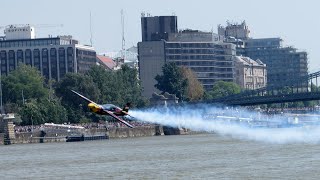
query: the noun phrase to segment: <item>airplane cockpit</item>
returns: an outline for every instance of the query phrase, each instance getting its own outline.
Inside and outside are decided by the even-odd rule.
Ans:
[[[112,111],[114,111],[118,109],[122,109],[112,104],[105,104],[103,105],[102,104],[102,108],[105,110]]]

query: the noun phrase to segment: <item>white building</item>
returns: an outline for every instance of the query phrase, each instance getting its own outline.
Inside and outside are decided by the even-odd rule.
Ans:
[[[4,33],[7,41],[8,40],[25,39],[35,39],[35,28],[27,24],[25,25],[10,25],[5,28]]]

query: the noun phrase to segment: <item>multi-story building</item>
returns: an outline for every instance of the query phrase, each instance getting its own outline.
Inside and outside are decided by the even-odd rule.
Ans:
[[[236,44],[237,48],[237,55],[247,56],[253,59],[259,59],[267,65],[267,85],[277,85],[285,83],[289,80],[296,79],[300,77],[308,75],[308,62],[307,53],[303,51],[299,51],[295,48],[291,47],[282,46],[282,38],[266,38],[256,39],[250,38],[249,33],[250,31],[248,27],[245,23],[239,24],[229,24],[229,22],[227,27],[218,26],[219,35],[224,37],[224,41]]]
[[[234,70],[234,66],[233,59],[236,54],[236,49],[234,44],[228,43],[224,43],[217,41],[217,35],[210,32],[206,32],[194,31],[187,30],[176,33],[170,35],[168,41],[165,42],[165,54],[166,62],[175,62],[179,66],[183,66],[191,68],[196,74],[198,79],[206,90],[211,90],[215,82],[220,81],[235,82]]]
[[[243,50],[245,55],[253,59],[259,59],[267,65],[268,77],[267,75],[268,80],[267,85],[277,85],[285,83],[291,80],[298,79],[308,74],[308,62],[307,53],[302,51],[300,52],[296,49],[292,47],[283,47],[281,44],[282,39],[278,38],[267,38],[263,39],[250,39],[246,41],[246,45]]]
[[[266,86],[267,81],[266,76],[267,78],[266,64],[262,63],[259,59],[255,61],[248,57],[238,56],[236,56],[234,62],[235,63],[236,75],[235,74],[236,83],[243,89],[251,90],[261,88]]]
[[[35,29],[29,26],[23,27],[10,26],[5,31],[6,37],[2,40],[0,40],[0,53],[1,69],[0,67],[1,74],[6,75],[11,71],[17,68],[19,63],[23,63],[37,68],[41,73],[44,76],[48,79],[52,79],[59,80],[68,72],[80,73],[89,70],[92,65],[96,64],[96,53],[93,47],[82,45],[80,45],[78,41],[71,38],[71,36],[63,36],[44,38],[35,38],[31,33]]]
[[[186,30],[177,32],[177,25],[176,16],[144,17],[141,18],[142,24],[142,42],[138,42],[139,71],[140,77],[144,91],[143,90],[143,95],[147,97],[151,97],[153,92],[159,92],[154,86],[157,83],[154,78],[157,74],[161,74],[163,65],[168,62],[174,62],[179,66],[185,66],[191,68],[197,75],[198,79],[203,85],[205,89],[210,90],[215,82],[222,80],[224,81],[235,82],[234,73],[235,75],[233,59],[236,54],[235,44],[229,43],[224,43],[219,40],[219,36],[211,32],[203,32],[196,30]]]
[[[143,42],[148,41],[154,41],[163,40],[161,39],[167,40],[170,33],[174,33],[178,32],[177,25],[177,16],[150,16],[148,13],[146,17],[145,14],[142,14],[141,20],[142,40]]]

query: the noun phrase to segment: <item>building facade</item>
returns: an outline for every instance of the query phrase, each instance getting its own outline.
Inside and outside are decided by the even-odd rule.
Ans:
[[[292,47],[284,47],[281,45],[282,39],[278,38],[267,38],[263,39],[250,39],[246,41],[246,46],[242,49],[242,53],[247,56],[253,59],[259,59],[267,65],[268,77],[267,75],[268,80],[267,85],[275,85],[284,84],[288,81],[300,78],[308,75],[308,60],[307,53],[302,51],[298,51],[298,50]]]
[[[302,77],[308,75],[308,60],[307,53],[303,51],[299,51],[295,48],[288,46],[282,46],[282,38],[261,38],[257,39],[249,37],[250,30],[244,21],[241,25],[228,23],[226,27],[218,26],[219,35],[223,37],[224,42],[234,43],[237,47],[237,55],[247,56],[253,59],[258,59],[262,61],[267,67],[267,84],[272,86],[273,85],[277,85],[284,84],[288,81]]]
[[[0,56],[1,66],[0,70],[2,75],[7,75],[11,71],[17,68],[18,64],[22,63],[33,66],[39,70],[43,76],[44,76],[48,79],[54,79],[58,81],[68,72],[80,73],[85,72],[90,69],[92,65],[96,64],[96,52],[92,47],[88,46],[80,45],[77,40],[73,40],[71,36],[60,36],[56,37],[45,38],[29,39],[7,39],[0,41]]]
[[[262,63],[259,59],[255,61],[248,57],[238,56],[236,56],[234,60],[236,73],[235,77],[236,81],[236,82],[242,89],[251,90],[252,90],[260,88],[265,87],[267,83],[267,77],[266,64]]]
[[[169,34],[172,33],[176,33],[178,32],[177,25],[177,16],[153,16],[147,15],[147,16],[143,13],[141,17],[141,21],[142,39],[143,42],[148,41],[154,41],[163,40],[161,39],[167,40]]]
[[[214,84],[219,81],[235,82],[235,75],[233,59],[236,54],[236,49],[234,44],[228,43],[223,43],[218,41],[217,35],[210,32],[191,31],[189,30],[187,31],[182,31],[178,33],[172,34],[169,39],[165,43],[165,54],[166,62],[175,62],[179,66],[184,66],[189,68],[193,70],[196,74],[198,79],[206,90],[211,90]]]
[[[162,73],[162,66],[168,62],[174,62],[179,66],[183,66],[191,68],[196,74],[198,79],[203,85],[206,90],[210,90],[217,81],[221,81],[235,82],[235,73],[233,59],[236,54],[236,49],[234,44],[221,42],[219,37],[217,34],[210,32],[204,32],[189,29],[177,32],[177,27],[176,16],[142,17],[142,42],[138,42],[139,73],[143,89],[143,95],[146,97],[151,97],[154,92],[160,92],[154,86],[156,83],[155,76]],[[163,27],[161,28],[153,28],[155,27]]]
[[[141,81],[142,89],[143,87],[142,95],[146,97],[150,98],[154,92],[155,92],[159,93],[160,91],[153,86],[157,83],[155,79],[153,79],[157,76],[155,75],[162,74],[162,68],[165,63],[166,63],[165,54],[165,41],[149,41],[145,42],[139,42],[138,45],[138,56],[139,62],[138,60],[139,70],[139,76]]]

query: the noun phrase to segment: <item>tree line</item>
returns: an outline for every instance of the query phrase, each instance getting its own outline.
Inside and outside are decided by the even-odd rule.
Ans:
[[[20,117],[22,125],[41,124],[46,122],[61,123],[67,122],[76,123],[104,120],[105,117],[94,114],[89,112],[85,101],[70,91],[74,90],[82,94],[92,100],[98,103],[109,103],[121,106],[129,102],[134,107],[142,107],[147,105],[147,100],[143,98],[141,94],[142,90],[138,78],[138,73],[136,69],[132,69],[125,65],[119,71],[106,71],[102,66],[94,66],[86,74],[67,73],[59,82],[51,81],[47,81],[36,68],[20,63],[16,70],[10,72],[8,76],[3,76],[2,81],[3,89],[2,94],[5,113],[15,113]]]
[[[114,71],[106,71],[102,66],[93,66],[86,74],[68,73],[58,82],[51,80],[46,80],[36,68],[20,63],[16,70],[10,72],[8,76],[3,76],[2,80],[3,88],[3,100],[6,113],[16,113],[20,117],[22,125],[38,124],[42,124],[46,122],[61,123],[67,122],[74,123],[80,123],[104,120],[109,117],[97,115],[88,111],[87,103],[82,99],[70,91],[75,90],[92,100],[98,103],[108,103],[122,106],[129,102],[131,103],[132,107],[144,107],[148,105],[148,100],[142,96],[142,88],[138,76],[138,71],[124,64],[120,70]],[[204,100],[217,98],[241,92],[240,87],[234,83],[220,81],[215,84],[211,91],[206,91],[198,80],[196,75],[191,69],[184,67],[179,67],[174,63],[167,63],[162,68],[162,74],[155,77],[157,83],[155,87],[164,93],[176,94],[180,101],[187,102],[194,102]]]

